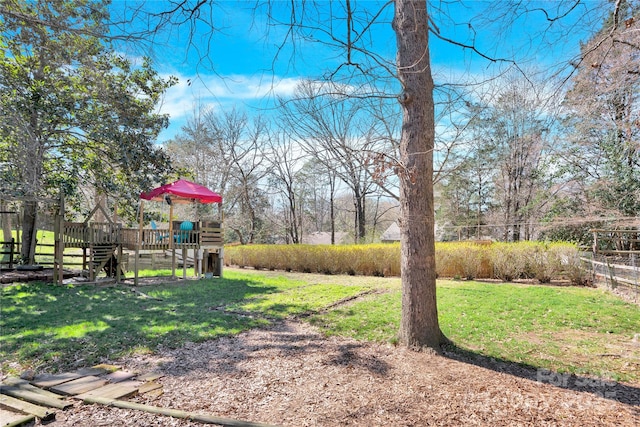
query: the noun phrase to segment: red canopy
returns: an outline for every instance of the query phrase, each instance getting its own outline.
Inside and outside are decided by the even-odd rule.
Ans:
[[[172,183],[161,186],[150,191],[141,193],[139,197],[146,200],[163,201],[167,194],[173,202],[184,203],[191,202],[196,200],[202,203],[222,203],[222,197],[218,194],[205,187],[187,180],[181,179]]]

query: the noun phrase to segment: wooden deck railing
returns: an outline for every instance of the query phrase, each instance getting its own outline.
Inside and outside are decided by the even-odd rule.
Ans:
[[[84,247],[87,241],[86,236],[86,225],[82,222],[65,222],[63,227],[62,238],[63,242],[66,247]]]
[[[139,229],[123,228],[119,224],[103,223],[92,223],[88,225],[81,222],[65,222],[62,236],[65,247],[87,247],[91,245],[110,242],[116,244],[122,243],[123,248],[131,250],[167,250],[172,248],[181,249],[197,249],[201,247],[223,247],[223,238],[222,229],[219,222],[204,222],[196,226],[194,230],[173,230],[172,237],[167,229],[142,228],[142,236]]]
[[[86,247],[92,244],[110,243],[119,244],[122,239],[122,228],[120,224],[106,223],[94,223],[86,224],[82,222],[65,222],[63,229],[62,238],[65,246],[70,247]]]
[[[201,247],[222,247],[224,242],[224,236],[222,227],[220,222],[210,221],[202,221],[201,226]]]

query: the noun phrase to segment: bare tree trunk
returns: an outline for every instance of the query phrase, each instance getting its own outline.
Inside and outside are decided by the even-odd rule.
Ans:
[[[359,193],[358,211],[357,215],[358,221],[358,230],[357,228],[358,236],[358,243],[365,243],[366,231],[366,197],[361,193]]]
[[[301,201],[298,203],[297,212],[297,217],[296,221],[298,221],[297,241],[296,243],[301,245],[302,241],[304,232],[304,225],[303,218],[304,208],[302,205],[303,200],[304,202],[304,197],[301,196],[299,199]]]
[[[22,263],[30,265],[35,264],[35,242],[37,230],[36,226],[37,210],[38,205],[36,201],[24,201],[24,208],[22,230],[22,238],[21,253]]]
[[[335,226],[335,186],[336,188],[335,179],[335,173],[330,172],[329,176],[330,192],[330,199],[329,203],[330,213],[330,221],[331,243],[333,245],[335,245],[335,231],[336,233]]]
[[[434,117],[433,84],[430,68],[428,37],[428,19],[426,1],[396,0],[395,5],[394,29],[396,33],[398,76],[404,90],[399,99],[403,109],[403,121],[400,148],[400,158],[403,169],[400,174],[401,247],[402,312],[400,340],[409,347],[428,347],[438,351],[444,338],[439,327],[437,310],[436,291],[433,180]]]

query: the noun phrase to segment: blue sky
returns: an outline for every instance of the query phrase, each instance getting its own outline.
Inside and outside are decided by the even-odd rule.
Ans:
[[[142,52],[153,57],[155,67],[162,75],[179,77],[179,83],[167,92],[160,111],[171,115],[171,126],[159,136],[160,143],[177,134],[198,103],[217,110],[237,108],[252,114],[268,114],[276,96],[290,97],[299,79],[319,78],[336,70],[345,60],[345,50],[318,42],[298,40],[295,47],[288,43],[278,50],[286,37],[287,25],[267,25],[264,10],[254,15],[251,2],[223,1],[203,11],[207,13],[204,19],[209,22],[213,21],[217,27],[213,34],[209,25],[199,24],[192,33],[184,26],[159,34],[151,51]],[[434,21],[443,37],[469,44],[474,41],[479,50],[495,58],[516,58],[520,66],[551,70],[579,52],[579,40],[585,40],[601,21],[602,10],[600,0],[587,0],[561,20],[550,23],[542,9],[552,16],[567,13],[559,1],[525,2],[529,10],[519,15],[509,10],[509,3],[473,1],[461,2],[431,2]],[[481,80],[512,64],[502,62],[492,63],[472,52],[431,37],[431,58],[436,82],[461,81],[462,77]],[[362,45],[372,50],[392,67],[395,54],[395,37],[390,24],[393,8],[389,5]],[[320,2],[320,21],[336,35],[344,38],[347,22],[341,19],[343,2]],[[385,3],[376,1],[351,1],[361,17],[372,16]],[[271,13],[283,21],[288,21],[287,2],[274,1]],[[168,6],[167,1],[146,2],[145,6],[160,11]],[[573,25],[587,14],[594,21],[587,27]],[[113,1],[113,9],[129,7],[136,2]],[[321,38],[320,33],[308,31],[316,38]],[[327,19],[330,8],[333,20]]]

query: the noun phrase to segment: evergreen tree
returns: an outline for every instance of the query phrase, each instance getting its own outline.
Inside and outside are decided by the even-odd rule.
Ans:
[[[97,191],[132,198],[170,171],[169,159],[154,143],[158,134],[168,123],[168,117],[154,113],[160,96],[175,81],[160,79],[147,59],[138,66],[107,47],[105,22],[109,19],[107,3],[87,0],[76,0],[67,2],[35,0],[26,2],[5,2],[0,8],[0,105],[4,116],[0,126],[0,176],[2,196],[18,197],[25,200],[23,223],[22,262],[33,263],[35,244],[37,201],[42,196],[52,197],[62,191],[70,196],[82,186],[93,186]],[[132,209],[133,204],[122,204]]]

